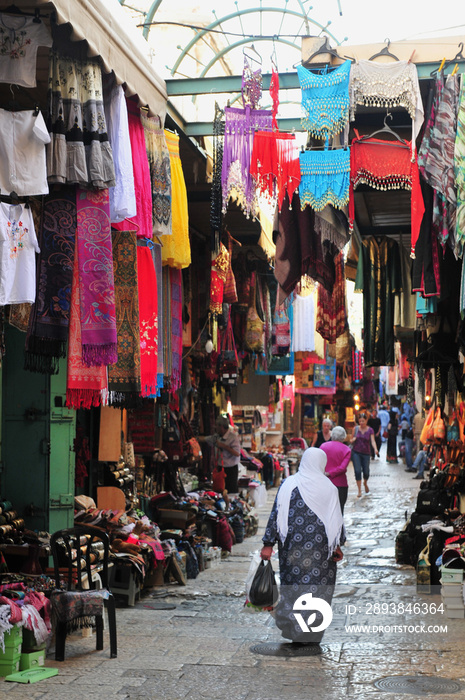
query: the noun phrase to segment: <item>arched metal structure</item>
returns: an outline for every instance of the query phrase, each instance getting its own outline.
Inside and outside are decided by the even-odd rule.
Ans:
[[[285,0],[285,6],[281,8],[277,7],[266,7],[260,6],[242,9],[219,18],[214,21],[200,30],[195,30],[195,35],[181,51],[171,71],[171,75],[175,75],[183,61],[197,42],[203,39],[207,34],[231,20],[239,19],[242,28],[242,17],[251,14],[275,13],[300,18],[306,29],[306,33],[310,34],[310,25],[317,27],[321,33],[326,33],[337,45],[341,44],[327,28],[329,24],[325,26],[309,17],[302,0],[296,0],[301,11],[292,10],[287,7],[289,0]],[[202,71],[201,77],[205,77],[210,68],[227,53],[237,47],[250,42],[265,41],[273,41],[286,44],[300,51],[300,44],[279,37],[279,33],[273,36],[247,35],[243,32],[244,39],[231,44],[216,55]],[[143,30],[143,36],[147,40],[155,15],[164,0],[154,0],[144,15]],[[127,0],[119,0],[121,5],[125,5]],[[238,0],[234,4],[238,7]],[[301,38],[297,34],[295,38]]]

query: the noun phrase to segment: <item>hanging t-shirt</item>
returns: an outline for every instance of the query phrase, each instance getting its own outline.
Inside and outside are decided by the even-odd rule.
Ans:
[[[0,13],[0,82],[20,85],[26,87],[36,87],[36,64],[37,50],[39,46],[52,47],[52,36],[42,21],[37,22],[36,18],[22,15],[12,15]]]
[[[35,254],[40,252],[34,226],[32,211],[23,204],[13,205],[1,202],[0,207],[0,307],[9,304],[34,303],[36,295],[36,267]]]
[[[46,166],[46,152],[45,145],[51,141],[41,112],[36,115],[33,110],[27,110],[15,112],[0,109],[0,193],[9,195],[13,190],[19,196],[34,196],[49,193]]]

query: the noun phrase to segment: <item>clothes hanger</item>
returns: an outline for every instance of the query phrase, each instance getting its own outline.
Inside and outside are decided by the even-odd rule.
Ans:
[[[431,71],[430,75],[432,78],[435,74],[439,75],[443,69],[446,61],[446,57],[444,57],[439,67],[440,68],[433,69],[433,71]]]
[[[388,112],[387,113],[384,119],[384,124],[383,128],[377,130],[371,134],[363,136],[357,139],[359,141],[365,141],[371,139],[378,134],[387,133],[394,136],[400,143],[410,148],[410,144],[406,140],[401,137],[388,125],[386,121],[388,117],[392,119],[392,114]]]
[[[355,62],[355,59],[351,57],[339,55],[336,50],[331,47],[328,42],[328,38],[326,35],[323,45],[308,58],[304,61],[294,64],[293,68],[297,67],[297,65],[301,65],[305,67],[309,66],[313,58],[321,54],[329,54],[334,57],[341,60],[345,58],[346,59]]]
[[[261,66],[262,64],[262,58],[261,56],[255,48],[253,44],[249,47],[244,47],[243,49],[243,53],[244,57],[249,59],[257,63]],[[247,51],[252,52],[251,54],[247,53]]]
[[[391,43],[389,38],[385,39],[386,46],[381,50],[377,53],[370,57],[369,60],[371,61],[378,57],[383,56],[387,56],[392,58],[397,61],[399,61],[399,59],[396,55],[392,54],[389,50],[390,44]]]
[[[13,4],[9,6],[4,10],[2,10],[2,13],[7,14],[27,16],[34,17],[33,23],[41,23],[41,17],[48,17],[48,15],[41,15],[38,8],[35,9],[34,13],[28,12],[24,12],[17,5]]]
[[[451,64],[455,63],[460,60],[465,60],[465,56],[463,54],[464,44],[465,43],[461,42],[458,45],[459,51],[455,56],[455,57],[447,61],[446,62],[443,66],[443,71],[445,71]]]

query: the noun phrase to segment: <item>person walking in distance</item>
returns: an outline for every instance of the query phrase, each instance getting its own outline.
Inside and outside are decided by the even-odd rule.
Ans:
[[[328,461],[326,466],[325,473],[338,490],[342,514],[344,511],[344,506],[346,502],[348,493],[348,484],[346,472],[351,458],[351,450],[344,442],[347,437],[346,430],[341,426],[335,426],[331,432],[331,441],[324,443],[321,448],[327,456]]]
[[[375,441],[373,429],[367,425],[367,413],[361,412],[358,416],[358,424],[355,428],[354,434],[351,440],[352,446],[352,461],[354,466],[355,476],[358,492],[357,496],[359,499],[362,495],[361,487],[362,473],[363,475],[365,493],[369,493],[368,481],[370,473],[370,446],[372,446],[375,453],[379,458],[379,452]]]

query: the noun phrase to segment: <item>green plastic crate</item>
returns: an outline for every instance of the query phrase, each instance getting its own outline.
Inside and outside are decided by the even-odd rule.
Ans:
[[[4,637],[5,647],[14,646],[19,638],[21,641],[23,637],[23,628],[15,625],[10,631],[5,632]]]
[[[459,583],[463,581],[464,569],[459,569],[447,568],[443,566],[441,568],[441,579],[443,583]]]
[[[17,659],[3,663],[0,662],[0,677],[3,677],[15,672],[19,671],[21,654],[20,656],[19,654]]]
[[[0,663],[6,663],[10,661],[14,660],[21,655],[22,643],[21,637],[14,644],[10,644],[9,646],[5,645],[5,652],[2,651],[0,647]]]
[[[20,663],[20,670],[27,670],[45,665],[45,650],[21,654]]]

